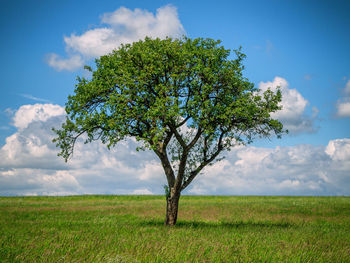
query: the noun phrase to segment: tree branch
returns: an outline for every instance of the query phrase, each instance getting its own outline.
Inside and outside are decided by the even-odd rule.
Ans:
[[[209,159],[205,159],[195,170],[191,172],[189,177],[187,179],[183,184],[181,188],[181,191],[185,189],[193,180],[200,172],[203,168],[214,160],[219,154],[223,149],[222,143],[223,137],[225,133],[223,130],[222,133],[220,135],[217,146],[217,149],[212,155]]]
[[[166,152],[166,150],[161,152],[161,151],[154,149],[154,151],[157,155],[161,161],[162,165],[166,175],[167,180],[169,187],[173,187],[175,183],[175,177],[174,172],[172,168]]]
[[[173,133],[171,132],[167,132],[167,135],[165,139],[164,140],[162,147],[163,152],[166,152],[166,148],[170,141],[173,135]]]
[[[187,116],[184,120],[177,125],[176,128],[179,128],[180,127],[187,122],[190,118],[190,116]]]
[[[175,126],[169,123],[168,125],[171,131],[175,136],[178,141],[184,150],[185,149],[186,149],[187,146],[185,142],[177,130]]]
[[[188,150],[189,151],[196,143],[202,134],[202,130],[200,126],[197,131],[197,133],[192,141],[186,146],[186,150]]]

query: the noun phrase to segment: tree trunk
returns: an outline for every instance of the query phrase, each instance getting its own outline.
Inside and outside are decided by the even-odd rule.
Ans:
[[[174,193],[176,192],[172,189],[166,199],[167,199],[166,215],[165,224],[166,225],[172,226],[176,224],[177,220],[178,208],[180,196],[180,193]]]

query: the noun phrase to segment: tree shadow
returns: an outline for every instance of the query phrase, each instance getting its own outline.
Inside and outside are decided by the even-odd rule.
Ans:
[[[230,222],[215,222],[193,221],[178,221],[174,227],[179,228],[289,228],[295,226],[294,224],[286,222],[269,222],[271,221],[263,222],[244,221]],[[146,220],[140,221],[137,223],[141,226],[164,226],[164,221],[152,219],[153,220]]]

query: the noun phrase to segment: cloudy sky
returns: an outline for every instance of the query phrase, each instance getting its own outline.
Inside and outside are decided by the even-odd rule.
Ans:
[[[185,194],[243,194],[266,195],[350,195],[350,15],[350,1],[345,1],[163,1],[66,1],[2,0],[0,12],[0,77],[0,195],[56,195],[79,194],[162,194],[165,178],[158,160],[152,152],[135,152],[137,144],[132,138],[123,142],[109,152],[104,145],[97,142],[85,145],[78,142],[73,159],[66,163],[56,155],[58,151],[52,143],[52,127],[59,127],[65,116],[64,106],[68,95],[73,92],[77,76],[86,76],[82,66],[92,65],[95,58],[110,52],[122,43],[130,43],[148,36],[162,38],[169,36],[207,37],[221,40],[226,48],[234,49],[241,46],[247,56],[245,76],[261,89],[281,87],[283,96],[283,110],[274,114],[290,132],[281,139],[259,140],[246,147],[236,147],[226,154],[226,159],[211,166],[198,176],[187,190]]]

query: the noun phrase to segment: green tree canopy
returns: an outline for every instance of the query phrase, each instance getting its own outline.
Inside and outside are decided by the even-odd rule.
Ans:
[[[58,136],[54,141],[61,150],[59,154],[67,160],[73,154],[74,144],[79,136],[86,134],[86,142],[100,140],[109,147],[115,146],[119,141],[129,137],[134,137],[142,143],[142,148],[154,151],[161,161],[167,180],[167,211],[166,224],[176,224],[178,201],[181,193],[203,169],[207,165],[218,159],[220,153],[239,143],[248,143],[257,137],[267,137],[274,134],[280,137],[283,132],[282,123],[270,117],[272,113],[280,109],[281,93],[268,90],[263,93],[244,77],[242,61],[246,56],[239,49],[234,51],[235,58],[230,60],[231,52],[220,45],[220,41],[209,39],[174,39],[168,38],[164,40],[147,38],[145,40],[123,45],[117,50],[96,60],[96,71],[86,66],[92,73],[91,79],[78,78],[74,94],[68,98],[66,105],[67,119],[60,130],[55,130]]]

